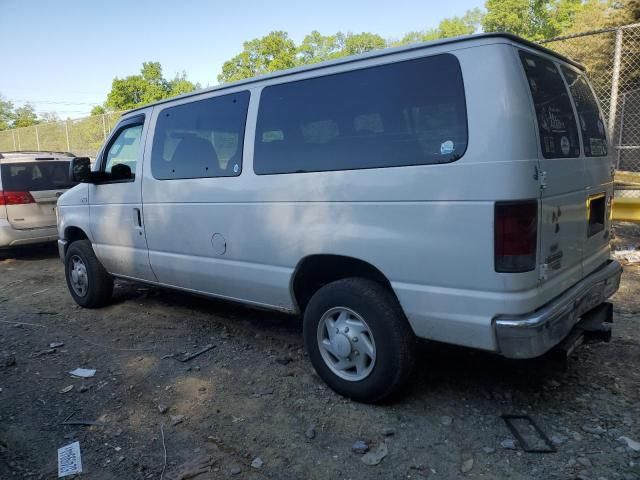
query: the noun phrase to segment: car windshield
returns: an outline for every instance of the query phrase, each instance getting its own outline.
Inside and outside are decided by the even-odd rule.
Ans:
[[[2,183],[2,190],[9,192],[14,191],[41,191],[66,189],[70,188],[76,184],[69,176],[69,161],[43,161],[37,162],[4,163],[0,167],[0,171]]]

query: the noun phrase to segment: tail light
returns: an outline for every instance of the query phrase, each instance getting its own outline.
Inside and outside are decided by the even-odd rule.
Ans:
[[[16,192],[0,191],[0,205],[18,205],[34,203],[36,202],[30,192]]]
[[[495,272],[515,273],[535,270],[536,258],[538,217],[538,207],[536,199],[531,201],[509,202],[496,202],[495,209],[494,229],[495,227],[494,256]]]

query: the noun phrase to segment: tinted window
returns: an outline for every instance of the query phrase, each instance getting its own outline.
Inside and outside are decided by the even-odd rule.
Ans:
[[[56,190],[70,188],[76,184],[69,176],[69,161],[47,161],[45,162],[37,162],[6,164],[0,165],[0,170],[2,182],[1,189],[5,191],[13,192]]]
[[[586,156],[607,156],[607,144],[604,123],[600,113],[596,99],[584,75],[565,67],[561,67],[575,104],[578,116],[579,123],[582,133],[583,147]]]
[[[177,179],[211,177],[237,176],[241,173],[244,130],[250,93],[245,91],[237,93],[196,101],[162,110],[158,117],[153,142],[151,157],[152,174],[157,179]]]
[[[446,163],[459,159],[466,149],[467,141],[466,109],[461,71],[457,60],[452,54],[429,57],[267,87],[262,92],[258,114],[254,166],[255,173],[267,174],[371,168]]]
[[[533,98],[539,131],[542,153],[545,158],[572,157],[579,157],[580,150],[577,127],[569,96],[559,70],[552,61],[520,50],[520,57],[526,73],[531,93]]]
[[[125,174],[125,177],[133,178],[135,175],[139,149],[143,126],[142,124],[135,124],[125,128],[120,131],[112,142],[106,155],[106,162],[104,171],[110,173],[117,173],[112,169],[116,166],[121,172],[124,167],[130,169],[130,176]]]

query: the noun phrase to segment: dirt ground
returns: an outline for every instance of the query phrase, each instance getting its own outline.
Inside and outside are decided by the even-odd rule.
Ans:
[[[69,296],[55,247],[37,247],[1,254],[0,266],[0,479],[57,478],[57,449],[78,440],[85,472],[79,478],[104,479],[187,479],[190,465],[201,461],[204,471],[196,480],[225,478],[274,479],[448,478],[517,479],[640,479],[640,447],[619,437],[640,441],[640,266],[626,267],[621,288],[616,297],[613,341],[578,347],[565,372],[553,360],[511,361],[482,352],[424,343],[412,384],[404,396],[389,405],[375,406],[354,403],[333,393],[317,378],[304,353],[299,319],[128,283],[117,283],[112,306],[94,311],[78,308]],[[557,453],[524,453],[505,425],[500,414],[529,414],[556,445]],[[640,245],[640,228],[618,225],[616,241],[619,245]],[[377,465],[367,465],[352,446],[360,441],[384,459]],[[69,371],[78,367],[96,368],[95,377],[83,380],[69,376]],[[180,362],[181,355],[198,351],[209,344],[215,347],[187,362]],[[64,420],[99,422],[94,425],[66,425]]]

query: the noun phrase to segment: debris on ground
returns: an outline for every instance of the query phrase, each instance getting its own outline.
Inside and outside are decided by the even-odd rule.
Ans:
[[[251,467],[257,469],[261,469],[264,463],[262,459],[259,457],[255,457],[251,463]]]
[[[624,265],[640,264],[640,245],[636,246],[630,246],[621,249],[613,250],[612,255],[614,258]]]
[[[169,409],[170,408],[166,405],[162,404],[158,404],[157,407],[160,414],[166,414]]]
[[[307,439],[311,440],[315,438],[316,435],[316,431],[315,426],[311,425],[305,432],[305,435]]]
[[[369,447],[367,443],[366,442],[362,440],[357,440],[352,446],[352,451],[359,454],[364,454],[368,452],[369,451]]]
[[[62,342],[52,342],[47,346],[51,349],[54,349],[63,347],[65,344]]]
[[[64,477],[81,473],[83,472],[80,448],[79,442],[74,442],[58,449],[58,477]]]
[[[172,415],[170,417],[172,425],[175,426],[183,422],[185,418],[185,415]]]
[[[204,347],[192,353],[179,353],[166,355],[162,357],[163,359],[167,358],[171,358],[183,363],[185,363],[216,347],[212,344],[209,344]],[[177,356],[181,354],[183,356]]]
[[[74,387],[73,385],[69,385],[59,390],[59,393],[63,394],[66,393],[70,392]]]
[[[366,453],[361,457],[361,461],[367,465],[371,466],[375,466],[379,464],[386,457],[388,453],[388,449],[386,443],[382,442],[375,448]]]
[[[640,451],[640,442],[635,441],[630,438],[626,436],[621,436],[617,439],[621,442],[625,443],[627,447],[636,452]]]
[[[463,460],[460,469],[463,474],[467,473],[472,470],[474,462],[473,458],[470,454],[466,453],[468,454],[463,455]]]
[[[188,480],[197,477],[197,476],[210,471],[215,462],[214,458],[208,455],[202,455],[186,462],[177,467],[175,471],[169,472],[165,478],[168,480]]]
[[[515,440],[509,438],[504,440],[500,443],[500,444],[503,449],[515,450],[516,448],[516,444]]]
[[[440,419],[442,425],[446,426],[450,426],[453,422],[453,418],[449,416],[441,416]]]
[[[96,369],[78,368],[76,368],[76,369],[69,372],[69,374],[75,377],[84,378],[90,378],[96,375]]]

